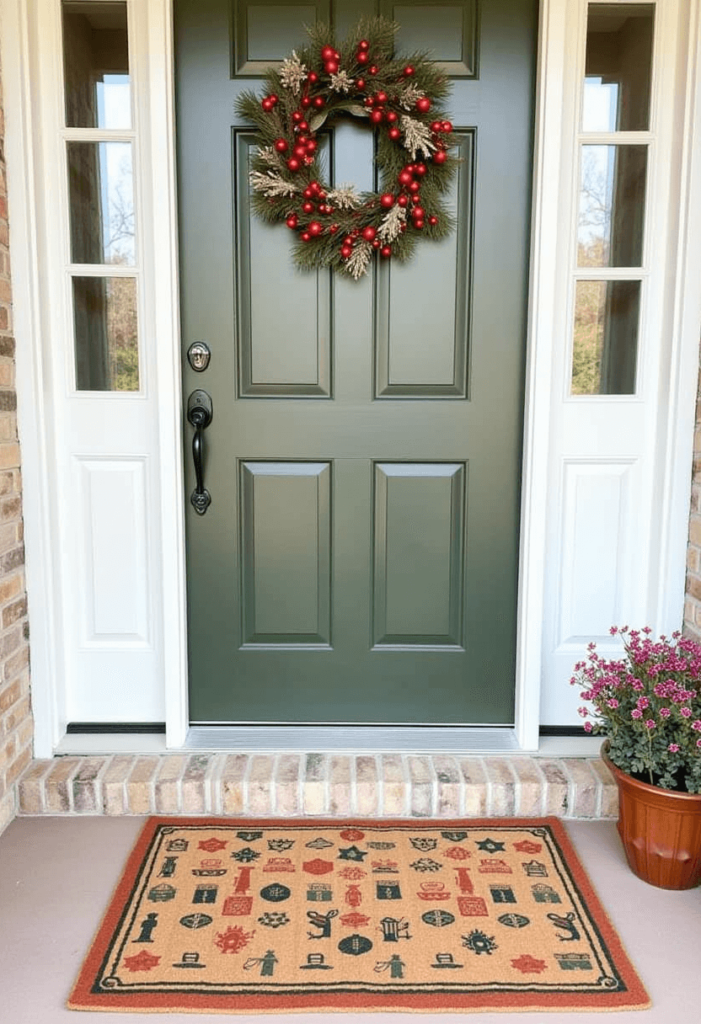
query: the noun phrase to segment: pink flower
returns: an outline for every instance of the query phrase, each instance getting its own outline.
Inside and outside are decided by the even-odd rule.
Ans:
[[[578,713],[581,717],[585,718],[588,717],[589,713],[586,707],[581,707],[578,709]]]
[[[612,698],[607,700],[607,706],[614,709],[619,707],[619,702],[616,698]]]
[[[634,719],[641,719],[642,717],[642,712],[641,710],[636,708],[631,713],[631,717]]]
[[[589,721],[585,722],[583,727],[586,732],[590,733],[593,731],[593,727],[592,722]]]
[[[659,714],[661,718],[667,718],[671,715],[671,710],[667,707],[663,707],[659,709]]]
[[[643,696],[637,699],[637,707],[643,709],[649,707],[650,702],[648,696]]]
[[[699,739],[698,739],[696,744],[697,746],[697,747],[701,748],[701,738]]]
[[[645,723],[646,727],[651,730],[652,728],[653,730],[656,726],[656,722],[652,719],[647,719]]]
[[[680,712],[683,717],[687,718],[691,717],[692,713],[692,709],[688,707],[681,707]]]
[[[673,753],[675,753],[679,752],[680,748],[679,744],[675,743],[670,743],[668,747],[668,750]]]
[[[691,728],[695,730],[696,731],[701,731],[701,720],[696,720],[691,724]]]

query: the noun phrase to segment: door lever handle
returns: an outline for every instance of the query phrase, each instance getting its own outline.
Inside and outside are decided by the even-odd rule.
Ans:
[[[211,497],[204,485],[204,432],[211,422],[213,415],[213,406],[211,396],[206,392],[199,389],[192,392],[188,399],[187,412],[187,418],[189,422],[195,429],[192,444],[192,449],[196,480],[196,487],[190,496],[191,503],[199,515],[204,515],[211,503]]]

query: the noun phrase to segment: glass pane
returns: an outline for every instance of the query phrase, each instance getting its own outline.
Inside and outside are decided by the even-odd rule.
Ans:
[[[123,2],[77,2],[63,0],[63,36],[66,109],[66,126],[71,127],[124,129],[131,127],[131,108],[127,24],[127,5]]]
[[[640,266],[642,262],[647,155],[647,146],[585,146],[582,150],[578,231],[578,265],[602,267],[615,266]]]
[[[133,189],[132,184],[132,155],[130,143],[68,142],[68,153],[71,238],[71,258],[74,263],[105,263],[123,265],[133,265],[135,261]]]
[[[572,395],[613,395],[635,393],[640,293],[641,281],[581,281],[577,282],[576,294],[572,377]]]
[[[82,391],[138,391],[139,385],[136,280],[131,277],[73,277],[73,284],[76,367],[76,387]]]
[[[583,130],[595,132],[647,130],[649,126],[649,105],[652,57],[654,4],[591,4],[589,8],[588,21],[583,116]]]

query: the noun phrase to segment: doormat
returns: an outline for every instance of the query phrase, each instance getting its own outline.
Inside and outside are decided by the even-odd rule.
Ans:
[[[71,1009],[135,1012],[287,1013],[307,1010],[427,1012],[613,1010],[649,1007],[650,1002],[558,819],[369,820],[365,821],[150,818],[138,839],[68,1002]]]

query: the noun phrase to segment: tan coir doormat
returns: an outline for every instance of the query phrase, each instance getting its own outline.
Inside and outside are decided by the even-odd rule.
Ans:
[[[562,827],[556,819],[502,819],[446,821],[380,821],[181,819],[149,819],[130,857],[68,1004],[70,1008],[121,1011],[284,1013],[306,1010],[369,1011],[418,1011],[614,1010],[649,1007],[649,1000]]]

